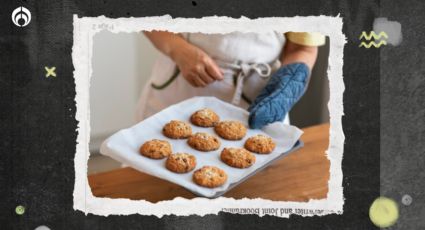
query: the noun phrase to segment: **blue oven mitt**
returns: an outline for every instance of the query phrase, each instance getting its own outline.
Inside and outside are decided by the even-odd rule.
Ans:
[[[278,121],[283,121],[286,115],[292,107],[301,97],[304,94],[308,80],[309,72],[308,66],[303,63],[294,63],[280,67],[271,77],[267,84],[248,109],[250,113],[249,118],[249,125],[251,128],[258,129],[268,124]]]

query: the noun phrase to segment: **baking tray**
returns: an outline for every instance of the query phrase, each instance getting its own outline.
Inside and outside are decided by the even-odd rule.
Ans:
[[[259,130],[248,129],[247,134],[242,140],[234,141],[225,140],[220,138],[222,146],[217,150],[206,153],[195,150],[188,146],[185,140],[176,140],[165,137],[162,133],[163,126],[171,120],[175,119],[189,122],[190,115],[197,110],[207,107],[212,109],[220,116],[221,120],[237,120],[247,125],[249,113],[245,110],[213,97],[194,97],[169,107],[163,110],[139,123],[129,128],[121,130],[109,137],[101,146],[100,153],[108,156],[137,170],[182,186],[197,195],[210,198],[219,196],[256,173],[260,170],[281,157],[301,146],[299,141],[302,131],[294,126],[286,125],[281,122],[276,122]],[[165,159],[155,160],[140,155],[138,151],[141,145],[145,142],[152,139],[161,139],[169,141],[172,146],[174,153],[181,152],[187,152],[196,156],[197,160],[197,165],[195,170],[205,165],[210,165],[217,166],[227,172],[228,179],[224,185],[214,188],[206,188],[195,184],[192,179],[193,171],[185,174],[178,174],[171,172],[164,167]],[[271,154],[256,154],[256,163],[249,168],[241,169],[231,167],[222,162],[219,157],[221,150],[225,147],[242,147],[247,138],[257,134],[264,134],[272,137],[276,143],[276,148]],[[203,128],[192,125],[193,133],[200,132],[215,134],[213,128]]]
[[[261,167],[260,167],[253,172],[241,179],[237,182],[230,184],[226,191],[218,192],[213,196],[211,197],[206,197],[213,199],[219,197],[223,195],[232,189],[245,181],[259,172],[272,164],[286,156],[291,153],[303,147],[304,145],[304,143],[300,140],[298,140],[294,146],[293,147],[293,148],[288,151],[283,153],[279,156],[270,161]],[[201,194],[199,194],[190,190],[194,195],[205,197]]]

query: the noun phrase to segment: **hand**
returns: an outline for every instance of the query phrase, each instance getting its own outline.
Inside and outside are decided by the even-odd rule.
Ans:
[[[301,98],[305,91],[309,74],[309,69],[307,65],[303,63],[295,63],[283,66],[274,73],[265,87],[260,93],[248,109],[250,113],[249,118],[249,124],[251,128],[258,129],[268,124],[278,121],[282,121],[295,103]]]
[[[204,87],[212,83],[217,80],[223,80],[223,75],[221,71],[217,65],[204,51],[197,47],[188,43],[184,45],[176,47],[171,53],[171,57],[176,63],[181,72],[182,76],[194,87]]]

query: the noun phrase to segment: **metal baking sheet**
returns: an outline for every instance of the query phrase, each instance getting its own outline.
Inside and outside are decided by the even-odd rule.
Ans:
[[[281,155],[274,159],[270,161],[261,167],[258,168],[253,172],[246,176],[240,180],[234,183],[230,184],[226,191],[217,192],[214,196],[207,198],[211,198],[211,199],[219,197],[223,195],[232,189],[245,181],[267,167],[291,153],[303,147],[304,145],[304,143],[300,140],[298,140],[294,146],[293,147],[293,148],[288,151],[281,154]],[[191,192],[198,196],[202,196],[204,195],[195,192]]]
[[[136,125],[118,132],[107,139],[101,146],[100,152],[137,170],[160,178],[182,186],[196,194],[206,197],[214,197],[225,192],[236,183],[248,177],[256,171],[275,159],[280,157],[282,152],[287,152],[291,150],[302,134],[301,130],[294,126],[286,125],[281,122],[277,122],[267,126],[260,130],[248,129],[247,134],[242,140],[234,141],[225,140],[221,138],[221,146],[218,150],[209,152],[201,152],[193,149],[183,140],[169,139],[162,134],[162,127],[171,120],[180,120],[189,122],[189,119],[192,113],[200,109],[207,107],[213,110],[220,116],[221,120],[237,120],[247,125],[249,113],[245,110],[225,102],[213,97],[195,97],[171,106],[148,118]],[[181,174],[177,174],[170,171],[165,168],[165,159],[155,160],[140,155],[138,151],[141,145],[145,142],[152,139],[161,139],[169,141],[173,149],[173,153],[182,152],[192,153],[197,159],[197,165],[195,170],[207,165],[217,166],[227,172],[228,178],[224,185],[214,188],[207,188],[199,186],[192,181],[192,172]],[[267,135],[273,138],[276,144],[275,150],[269,154],[256,154],[256,163],[250,167],[244,169],[234,168],[227,165],[220,160],[220,152],[225,147],[243,147],[247,138],[257,134],[262,134]],[[198,132],[215,133],[213,128],[205,128],[192,125],[193,133]]]

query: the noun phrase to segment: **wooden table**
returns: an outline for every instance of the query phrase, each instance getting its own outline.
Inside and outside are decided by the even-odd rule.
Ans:
[[[329,171],[330,163],[325,154],[329,143],[329,124],[321,124],[323,125],[314,126],[303,129],[304,133],[301,138],[304,143],[304,147],[279,160],[226,193],[224,197],[243,198],[262,198],[271,200],[288,201],[307,201],[310,199],[319,199],[326,198],[328,190]],[[88,179],[93,194],[98,197],[121,198],[127,198],[137,200],[143,199],[152,202],[156,202],[164,200],[168,200],[178,197],[192,198],[196,196],[181,186],[164,180],[142,173],[131,168],[122,168],[112,171],[89,175]]]

